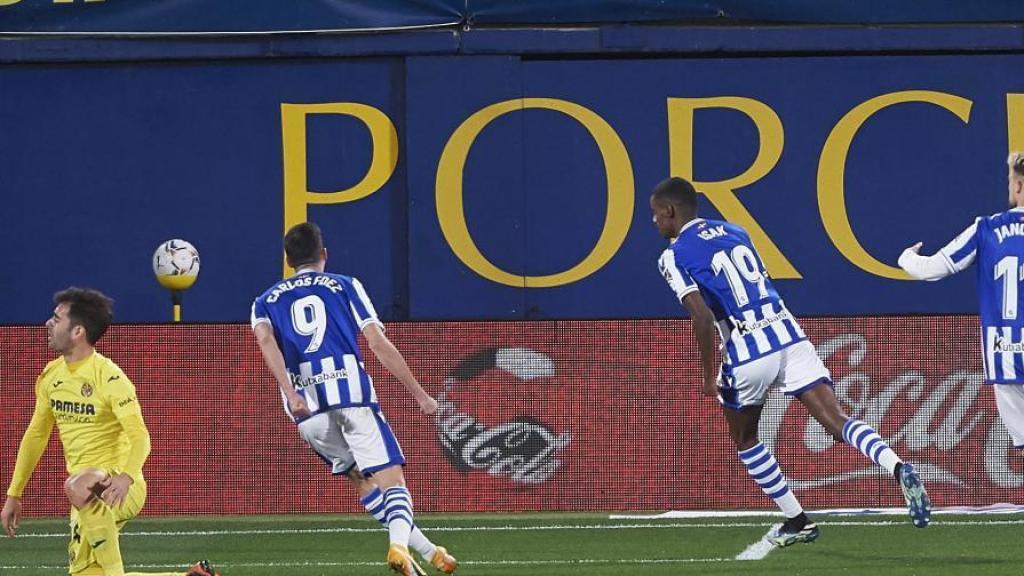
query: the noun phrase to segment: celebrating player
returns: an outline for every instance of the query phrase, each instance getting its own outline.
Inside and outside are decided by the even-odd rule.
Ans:
[[[1024,341],[1024,312],[1021,305],[1022,293],[1018,286],[1024,278],[1024,152],[1013,152],[1008,159],[1008,196],[1009,210],[991,216],[978,218],[954,239],[932,256],[919,256],[920,242],[906,249],[899,258],[899,265],[915,279],[934,281],[965,270],[974,262],[978,262],[978,296],[986,383],[993,384],[998,412],[1016,448],[1024,450]]]
[[[119,529],[138,514],[146,500],[147,490],[142,470],[150,451],[150,440],[133,383],[115,363],[95,351],[94,345],[103,336],[112,320],[112,300],[96,290],[72,287],[56,293],[54,314],[46,323],[49,347],[61,355],[46,366],[35,384],[36,402],[33,414],[18,451],[14,472],[0,517],[6,534],[14,538],[20,517],[22,494],[46,447],[54,425],[58,428],[69,475],[63,487],[71,505],[70,575],[79,576],[125,576],[119,544]],[[188,576],[216,576],[205,560],[190,567]],[[181,572],[159,573],[163,576],[181,576]]]
[[[383,365],[400,380],[419,405],[422,414],[434,414],[438,403],[422,389],[403,357],[385,335],[370,299],[358,279],[324,272],[327,255],[319,227],[312,223],[301,223],[288,230],[284,240],[287,263],[297,270],[294,276],[269,288],[253,304],[251,322],[264,359],[278,384],[287,413],[297,422],[300,435],[336,474],[345,474],[353,481],[367,511],[388,528],[390,541],[387,563],[396,572],[408,576],[425,574],[409,553],[410,544],[426,560],[443,573],[453,573],[458,563],[443,547],[433,545],[414,524],[411,494],[406,488],[402,468],[406,461],[392,430],[382,415],[371,379],[364,366],[357,339],[361,330],[373,352]]]
[[[831,387],[831,376],[797,322],[776,292],[746,231],[733,223],[697,218],[697,194],[693,186],[682,178],[669,178],[656,186],[650,198],[653,220],[660,233],[672,242],[659,259],[659,269],[690,315],[699,348],[703,394],[717,396],[739,456],[754,481],[780,508],[788,520],[768,538],[778,547],[815,540],[820,531],[806,515],[771,452],[758,439],[758,424],[769,389],[778,386],[784,393],[798,398],[810,412],[837,440],[846,441],[892,474],[902,489],[914,526],[925,527],[929,521],[931,505],[923,485],[910,464],[905,464],[870,426],[847,416],[842,410]],[[715,364],[715,327],[721,338],[722,365],[719,371]]]

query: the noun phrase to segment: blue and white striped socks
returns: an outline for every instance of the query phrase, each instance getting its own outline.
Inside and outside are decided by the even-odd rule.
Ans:
[[[404,486],[394,486],[383,491],[385,521],[387,525],[391,543],[408,546],[411,532],[413,527],[413,513],[411,495]]]
[[[373,491],[361,498],[361,502],[369,514],[386,527],[388,526],[385,515],[384,496],[377,487]],[[414,525],[410,534],[408,546],[419,553],[423,558],[429,561],[434,555],[436,551],[436,547],[422,532],[418,527]]]
[[[890,474],[894,473],[896,466],[902,461],[874,429],[870,426],[858,420],[851,418],[844,424],[842,434],[844,441],[853,446],[874,462],[885,468]]]
[[[759,442],[754,446],[738,453],[749,474],[767,495],[772,498],[788,518],[792,518],[800,514],[803,510],[797,499],[788,486],[786,480],[773,455],[764,445]],[[863,422],[850,418],[844,425],[842,433],[843,439],[877,464],[883,467],[892,474],[901,460],[874,429]]]
[[[772,453],[759,441],[755,446],[739,452],[739,457],[746,467],[749,474],[765,493],[774,500],[787,518],[794,518],[803,512],[802,506],[789,488],[784,475]]]
[[[374,488],[374,490],[361,498],[361,502],[369,514],[380,523],[386,525],[384,510],[384,500],[379,488]]]

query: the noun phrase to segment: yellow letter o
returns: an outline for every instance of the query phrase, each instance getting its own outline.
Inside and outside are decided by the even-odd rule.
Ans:
[[[546,98],[524,98],[503,101],[488,106],[470,116],[455,131],[447,143],[440,158],[436,180],[436,205],[441,230],[457,257],[467,266],[482,277],[507,286],[537,288],[558,286],[578,281],[599,270],[612,258],[624,241],[630,227],[634,205],[634,181],[631,163],[626,148],[613,128],[601,117],[585,107],[565,100]],[[477,137],[490,122],[507,113],[532,108],[550,109],[568,115],[582,124],[596,141],[604,162],[607,184],[607,210],[601,234],[595,246],[584,259],[570,269],[554,274],[539,276],[514,275],[495,266],[479,251],[468,230],[463,201],[463,173],[468,154]]]

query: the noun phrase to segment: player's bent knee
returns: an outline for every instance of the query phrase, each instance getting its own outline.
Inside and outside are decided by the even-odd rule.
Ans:
[[[758,435],[758,429],[756,425],[752,426],[741,426],[730,429],[730,436],[734,443],[735,449],[742,451],[753,447],[759,442]]]
[[[373,477],[375,483],[382,491],[395,486],[405,486],[403,470],[400,465],[396,465],[374,472]]]
[[[64,486],[65,493],[72,505],[76,508],[80,509],[88,505],[93,499],[98,498],[102,488],[100,484],[106,477],[106,473],[98,469],[86,469],[71,476],[65,481]]]
[[[351,481],[361,497],[370,494],[377,487],[374,481],[364,476],[362,472],[354,465],[346,474],[347,478]]]

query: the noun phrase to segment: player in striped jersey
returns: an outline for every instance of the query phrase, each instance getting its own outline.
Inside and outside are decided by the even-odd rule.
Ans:
[[[758,439],[758,424],[769,389],[775,387],[799,399],[818,422],[837,439],[849,443],[892,474],[903,490],[914,526],[926,527],[930,516],[930,501],[913,467],[903,461],[869,425],[846,416],[833,393],[830,373],[776,291],[746,231],[733,223],[697,218],[697,193],[691,184],[682,178],[670,178],[656,185],[650,200],[654,223],[661,234],[672,242],[659,259],[659,268],[683,306],[688,310],[699,347],[703,394],[718,397],[738,454],[752,478],[776,503],[788,519],[769,539],[778,546],[814,541],[820,530],[808,519],[771,452]],[[719,370],[715,363],[715,328],[721,339],[722,364]]]
[[[907,248],[899,258],[899,265],[915,279],[934,281],[965,270],[977,261],[977,283],[985,381],[993,386],[999,414],[1016,448],[1024,450],[1024,314],[1020,284],[1024,277],[1024,152],[1015,152],[1008,157],[1008,194],[1009,210],[986,217],[979,217],[954,239],[932,256],[919,256],[921,242]]]
[[[411,493],[406,488],[402,467],[406,461],[392,430],[382,414],[370,375],[366,371],[357,338],[361,332],[381,364],[398,378],[416,400],[423,414],[434,414],[438,402],[423,390],[402,356],[386,336],[367,293],[356,278],[324,272],[327,255],[318,226],[304,222],[289,229],[284,239],[287,261],[296,271],[295,275],[270,287],[253,303],[251,323],[264,359],[278,384],[286,412],[297,423],[300,435],[335,474],[344,474],[353,482],[367,511],[388,528],[390,541],[387,562],[394,571],[406,576],[425,574],[409,553],[409,545],[441,572],[453,573],[458,564],[445,548],[432,544],[414,524]]]

